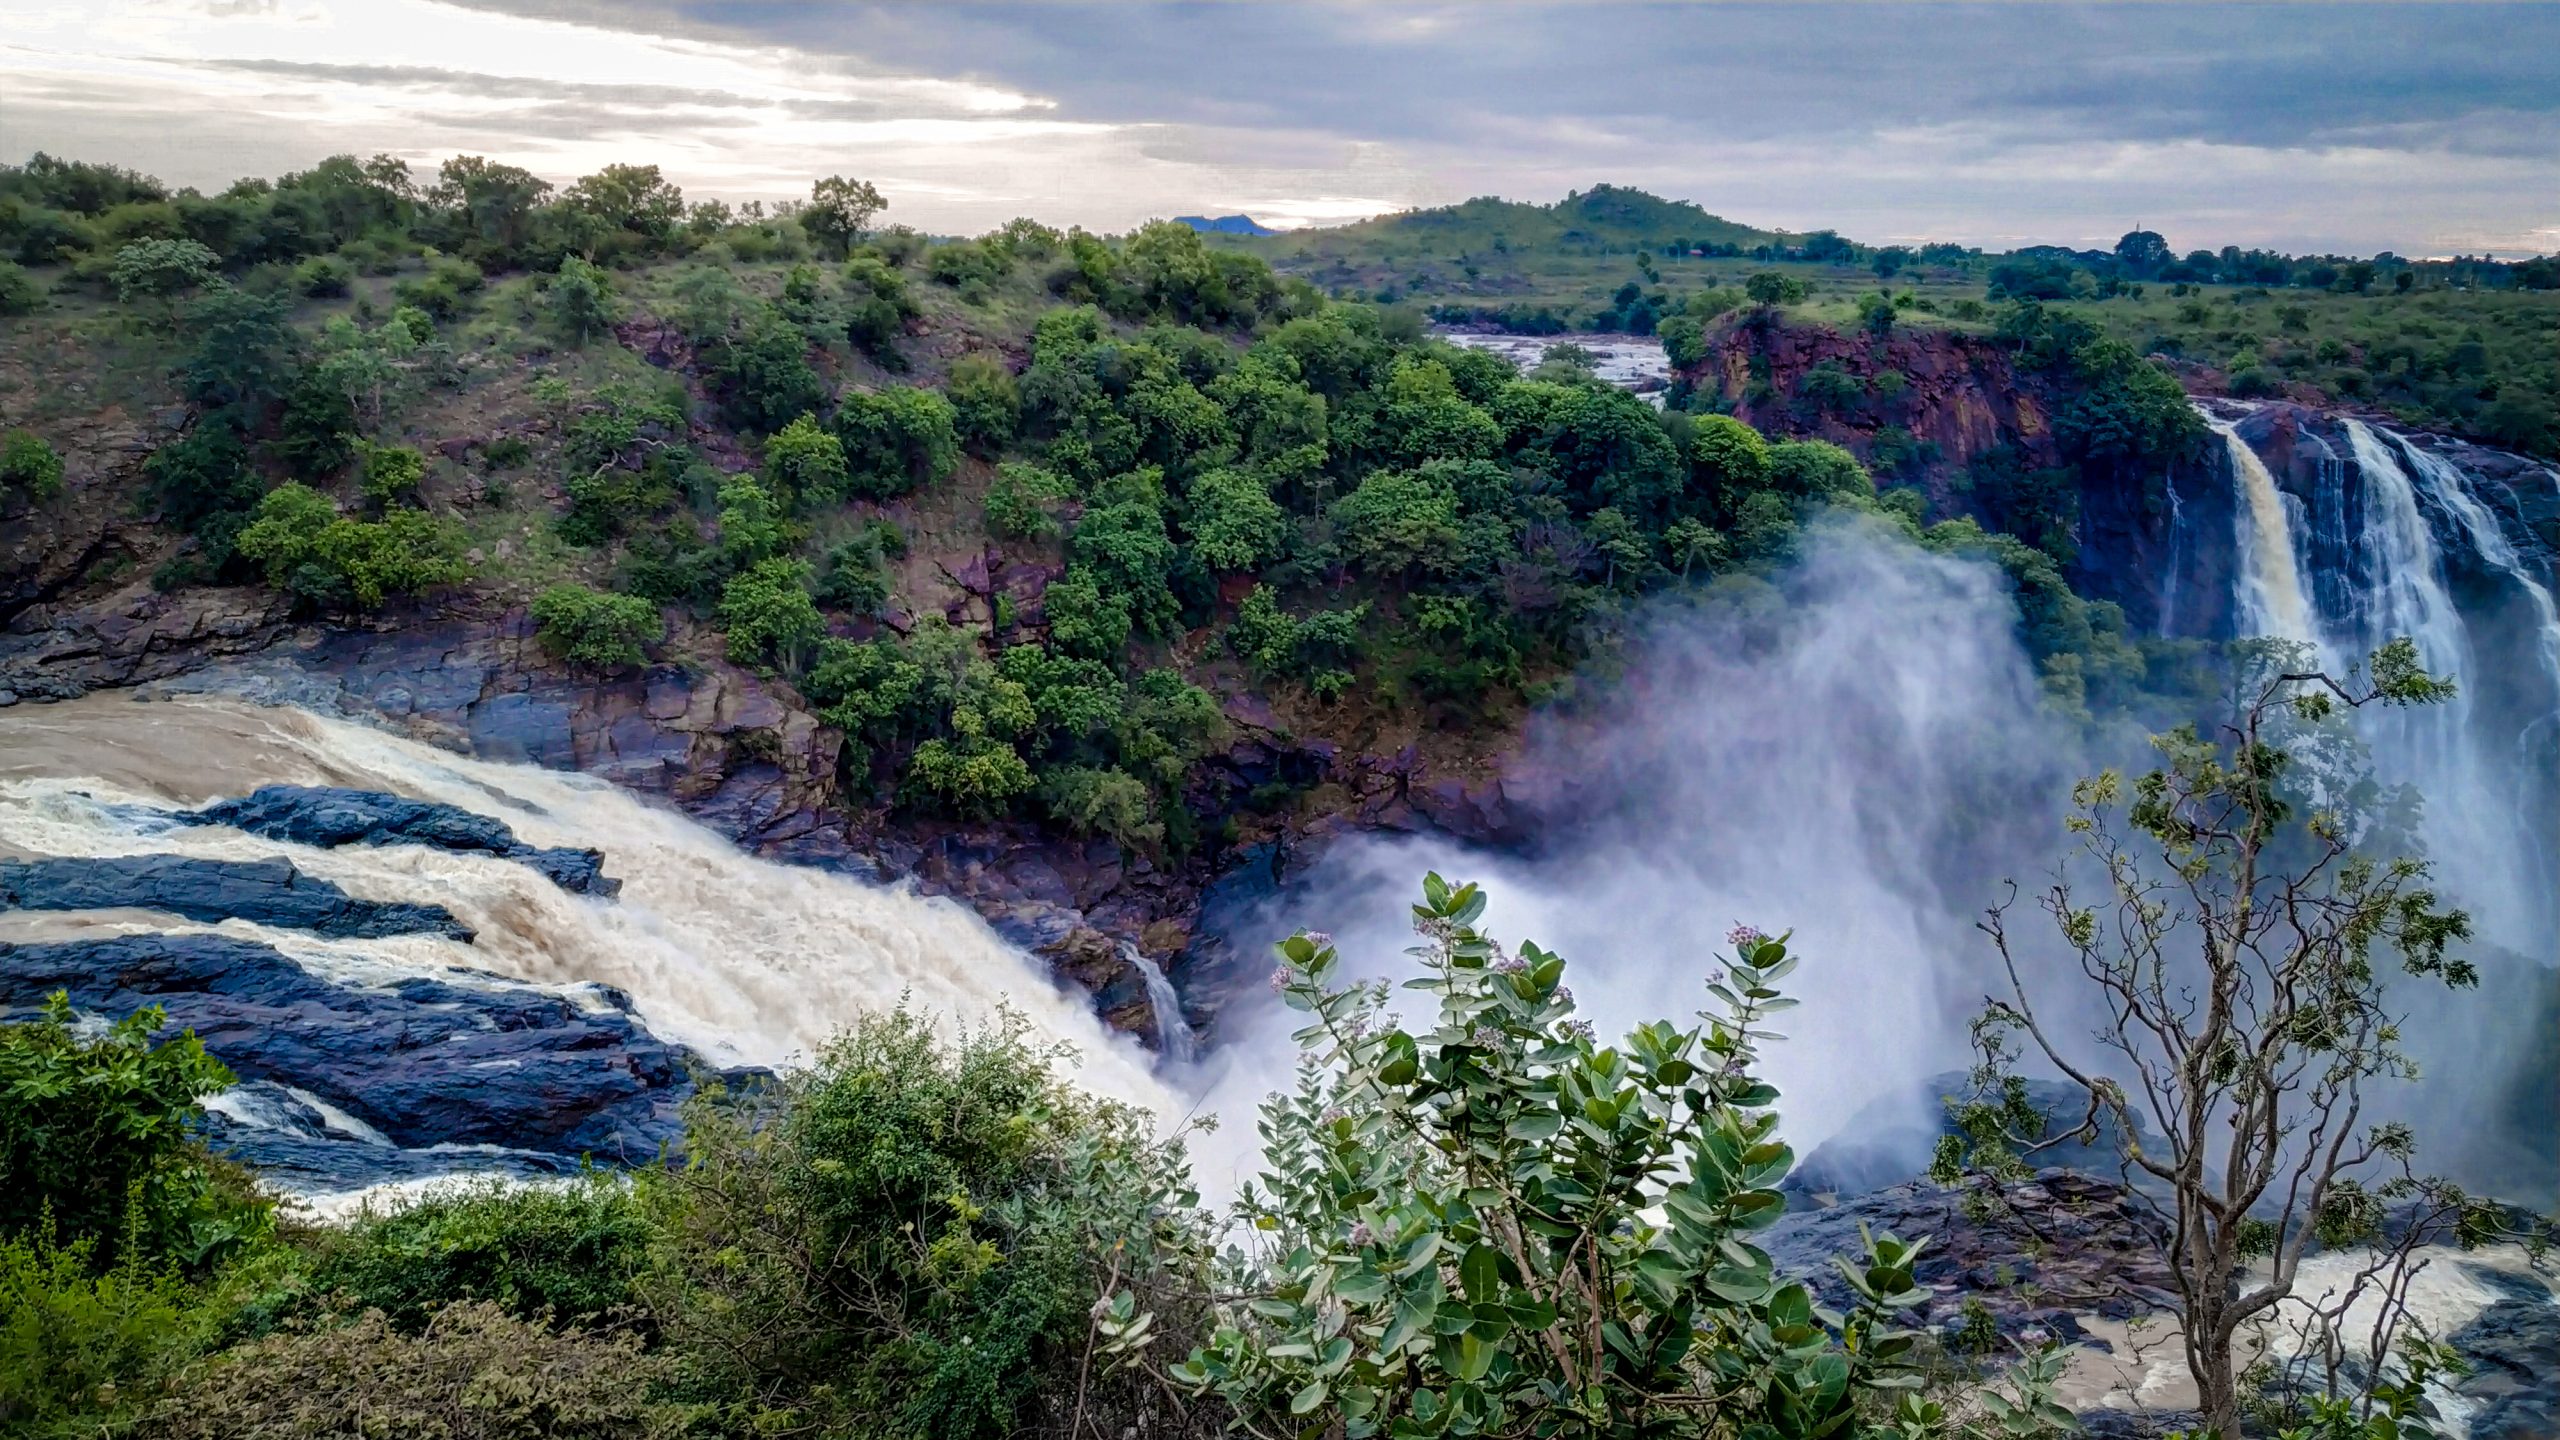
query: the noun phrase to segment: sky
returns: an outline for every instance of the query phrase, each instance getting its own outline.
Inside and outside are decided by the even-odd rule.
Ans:
[[[1111,232],[1172,214],[1246,212],[1277,226],[1322,224],[1486,194],[1545,202],[1600,182],[1643,187],[1769,229],[1834,229],[1863,241],[2102,245],[2141,224],[2183,249],[2237,245],[2355,253],[2560,252],[2560,6],[2133,5],[1939,7],[1550,4],[871,4],[784,0],[0,0],[0,159],[36,152],[113,161],[208,191],[344,153],[394,152],[425,171],[455,153],[489,154],[563,182],[613,161],[657,163],[693,197],[786,199],[825,173],[868,177],[889,197],[888,219],[937,233],[976,233],[1017,215]]]

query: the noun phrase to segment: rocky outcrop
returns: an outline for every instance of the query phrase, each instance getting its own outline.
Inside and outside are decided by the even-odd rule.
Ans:
[[[649,1158],[681,1134],[677,1108],[694,1087],[686,1053],[653,1037],[634,1019],[627,998],[598,986],[580,999],[457,969],[444,978],[409,977],[381,987],[334,983],[266,945],[216,934],[160,934],[46,944],[0,944],[0,1011],[30,1009],[57,989],[84,1011],[120,1015],[157,1004],[172,1031],[190,1030],[238,1077],[279,1087],[299,1105],[217,1106],[232,1115],[219,1133],[251,1162],[350,1183],[436,1170],[440,1162],[411,1153],[439,1146],[486,1147],[558,1157]],[[441,1169],[484,1168],[489,1158],[466,1152],[446,1154]],[[313,1099],[342,1114],[335,1122],[310,1104]]]
[[[535,847],[520,841],[505,823],[451,806],[343,787],[265,786],[245,797],[217,802],[200,810],[174,813],[171,818],[182,824],[222,826],[281,841],[323,848],[409,844],[522,861],[570,892],[610,897],[619,891],[620,882],[602,875],[603,854],[595,849]]]
[[[230,861],[167,855],[111,857],[47,857],[22,862],[0,861],[0,908],[50,911],[136,909],[165,912],[207,924],[233,918],[272,928],[303,930],[329,938],[363,939],[422,933],[469,942],[474,934],[440,905],[358,899],[331,882],[306,875],[285,859]]]

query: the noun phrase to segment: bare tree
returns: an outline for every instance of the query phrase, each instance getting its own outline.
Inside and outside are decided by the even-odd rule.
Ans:
[[[1982,1057],[1955,1161],[1980,1171],[2016,1173],[2039,1148],[2111,1132],[2124,1175],[2163,1223],[2186,1355],[2208,1424],[2225,1436],[2239,1435],[2245,1373],[2276,1331],[2292,1331],[2301,1343],[2286,1378],[2369,1411],[2408,1390],[2408,1367],[2387,1374],[2422,1248],[2447,1237],[2471,1244],[2504,1225],[2501,1213],[2414,1169],[2410,1127],[2367,1117],[2369,1084],[2414,1078],[2386,970],[2455,990],[2477,982],[2472,964],[2448,952],[2471,934],[2468,916],[2441,903],[2422,860],[2373,856],[2381,836],[2366,819],[2375,792],[2320,764],[2342,742],[2346,711],[2443,701],[2453,687],[2421,671],[2413,645],[2400,639],[2342,679],[2313,668],[2302,646],[2261,645],[2234,690],[2231,721],[2212,739],[2189,726],[2154,739],[2163,762],[2129,784],[2113,770],[2078,783],[2068,823],[2078,846],[2037,900],[2078,962],[2080,981],[2060,982],[2069,967],[2023,961],[2007,924],[2015,893],[1980,924],[2005,964],[2008,994],[1990,999],[1975,1032]],[[2087,1111],[2068,1134],[2051,1134],[2010,1066],[2029,1046],[2085,1096]],[[2301,1285],[2302,1261],[2315,1244],[2347,1252],[2345,1279]],[[2095,1000],[2094,1051],[2073,1044],[2059,1017],[2088,1015]]]

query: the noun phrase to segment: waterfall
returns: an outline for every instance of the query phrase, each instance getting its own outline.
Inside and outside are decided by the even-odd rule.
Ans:
[[[1197,1057],[1197,1038],[1184,1014],[1180,997],[1161,965],[1134,945],[1123,943],[1122,954],[1141,976],[1155,1020],[1155,1030],[1159,1052],[1169,1064],[1190,1065]]]
[[[141,702],[101,695],[84,701],[0,711],[0,855],[106,856],[160,853],[240,860],[285,855],[301,870],[362,898],[440,903],[478,935],[471,945],[428,935],[353,942],[262,931],[228,920],[220,928],[285,949],[298,962],[359,983],[392,984],[411,974],[453,979],[456,967],[571,991],[601,983],[629,995],[651,1031],[723,1063],[778,1066],[813,1052],[864,1014],[906,1003],[944,1025],[987,1023],[1009,1008],[1042,1039],[1072,1046],[1077,1084],[1167,1115],[1176,1109],[1136,1044],[1105,1029],[1081,996],[1062,993],[1032,960],[960,905],[830,872],[757,860],[687,819],[589,776],[461,757],[350,722],[226,702]],[[267,783],[353,786],[443,802],[501,819],[531,844],[600,848],[623,887],[617,900],[571,894],[527,866],[491,857],[410,846],[316,850],[217,827],[176,829],[132,817],[245,792]],[[0,940],[190,928],[128,911],[66,916],[0,912]]]
[[[2303,588],[2295,543],[2297,505],[2280,490],[2263,462],[2237,432],[2237,422],[2214,419],[2208,423],[2224,437],[2242,502],[2235,507],[2238,549],[2244,560],[2237,597],[2242,629],[2247,633],[2317,644],[2310,601]]]
[[[2420,834],[2448,889],[2473,909],[2485,937],[2530,953],[2551,922],[2555,884],[2548,765],[2535,747],[2560,724],[2560,610],[2478,490],[2474,478],[2449,459],[2362,420],[2340,417],[2344,454],[2307,428],[2296,439],[2308,456],[2307,498],[2287,493],[2238,431],[2239,420],[2212,419],[2229,450],[2243,564],[2235,585],[2239,630],[2310,643],[2326,668],[2351,665],[2390,638],[2408,637],[2428,671],[2455,678],[2457,695],[2445,706],[2377,712],[2360,721],[2380,780],[2414,784],[2425,799]],[[2500,638],[2476,595],[2466,606],[2450,576],[2460,564],[2487,570],[2511,590],[2530,617],[2529,660]]]

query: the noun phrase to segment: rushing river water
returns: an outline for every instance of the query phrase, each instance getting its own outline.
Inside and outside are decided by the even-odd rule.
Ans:
[[[104,694],[80,701],[0,710],[0,857],[173,855],[228,860],[280,857],[361,899],[440,904],[477,935],[471,943],[425,934],[332,940],[240,924],[182,927],[161,916],[0,911],[0,940],[36,942],[194,927],[257,938],[351,985],[392,986],[407,978],[476,973],[567,991],[602,984],[628,995],[647,1028],[722,1065],[776,1066],[806,1055],[864,1014],[905,1003],[946,1025],[987,1023],[1009,1007],[1042,1039],[1072,1047],[1075,1078],[1085,1087],[1165,1113],[1174,1103],[1133,1041],[1107,1030],[1079,998],[1060,992],[1033,960],[958,905],[828,872],[753,859],[695,823],[588,776],[462,757],[344,720],[222,701],[138,702]],[[217,827],[172,828],[148,816],[273,784],[333,785],[433,800],[500,820],[533,845],[599,848],[622,886],[617,899],[573,894],[521,863],[412,845],[318,849]]]

